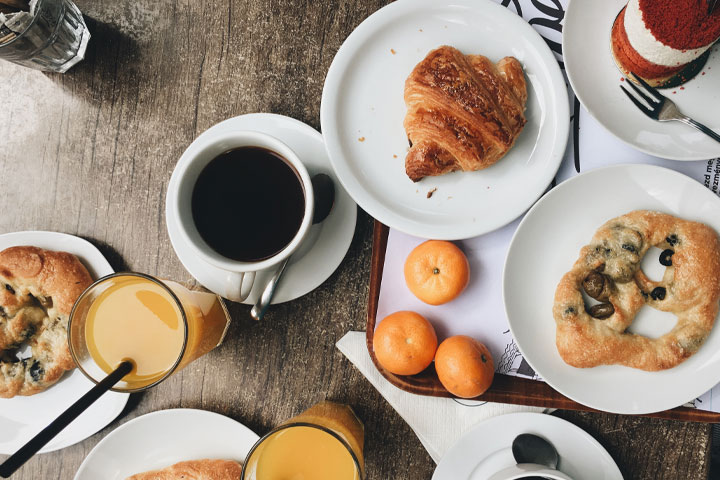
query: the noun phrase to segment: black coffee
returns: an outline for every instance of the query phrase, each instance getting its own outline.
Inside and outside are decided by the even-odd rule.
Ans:
[[[207,244],[219,254],[232,260],[250,262],[266,259],[276,254],[289,244],[299,230],[304,215],[305,205],[304,191],[298,174],[281,156],[267,149],[256,147],[241,147],[224,153],[212,160],[202,171],[195,185],[192,197],[192,215],[198,231]]]

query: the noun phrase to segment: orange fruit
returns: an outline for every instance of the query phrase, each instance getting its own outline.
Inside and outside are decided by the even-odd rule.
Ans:
[[[422,301],[431,305],[438,305],[449,302],[461,294],[469,282],[469,264],[465,255],[456,245],[447,241],[430,240],[421,244],[412,250],[405,262],[404,273],[407,286],[414,295]]]
[[[442,384],[449,392],[458,397],[465,398],[472,398],[482,394],[490,387],[494,376],[494,362],[488,349],[480,342],[468,336],[459,335],[448,338],[441,343],[437,350],[435,358],[435,369]]]
[[[402,375],[414,375],[428,367],[433,360],[437,347],[437,338],[434,328],[427,319],[417,313],[409,311],[399,311],[384,318],[375,330],[373,342],[376,358],[385,369],[395,374]]]

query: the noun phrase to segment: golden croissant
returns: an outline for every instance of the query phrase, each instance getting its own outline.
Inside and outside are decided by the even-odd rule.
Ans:
[[[127,478],[126,480],[236,480],[240,479],[242,468],[241,464],[235,461],[229,460],[202,459],[200,460],[194,460],[177,463],[161,470],[156,470],[140,473]]]
[[[526,83],[521,64],[514,57],[505,57],[495,64],[482,55],[464,55],[453,47],[443,46],[430,52],[412,71],[405,83],[404,99],[408,110],[404,122],[410,145],[406,160],[406,173],[411,180],[418,181],[426,176],[435,176],[458,170],[471,171],[487,168],[504,156],[513,145],[525,123],[524,113],[527,97]]]

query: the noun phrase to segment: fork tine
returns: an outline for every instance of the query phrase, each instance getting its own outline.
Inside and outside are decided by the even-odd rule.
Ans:
[[[625,88],[621,85],[620,87],[623,91],[631,100],[643,113],[652,118],[653,117],[652,112],[648,107],[643,104],[638,100]]]
[[[630,81],[628,82],[627,82],[632,89],[637,93],[647,102],[650,107],[651,108],[652,108],[658,105],[659,103],[647,95],[637,86],[631,81]]]
[[[665,97],[657,91],[658,90],[651,86],[643,79],[635,74],[631,72],[632,76],[649,92],[654,96],[657,101],[662,101]]]

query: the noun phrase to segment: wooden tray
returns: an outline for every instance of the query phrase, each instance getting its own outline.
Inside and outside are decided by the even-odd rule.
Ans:
[[[415,394],[442,397],[453,397],[441,384],[432,365],[419,374],[411,376],[398,376],[384,370],[375,357],[373,345],[373,339],[388,236],[390,228],[376,220],[374,225],[372,258],[366,333],[367,348],[371,358],[378,371],[391,383],[401,389]],[[496,374],[490,390],[475,399],[483,401],[498,402],[541,407],[591,411],[597,411],[576,402],[560,394],[544,382],[500,374]],[[644,416],[687,421],[715,423],[720,422],[720,414],[687,407],[677,407],[677,408]]]

